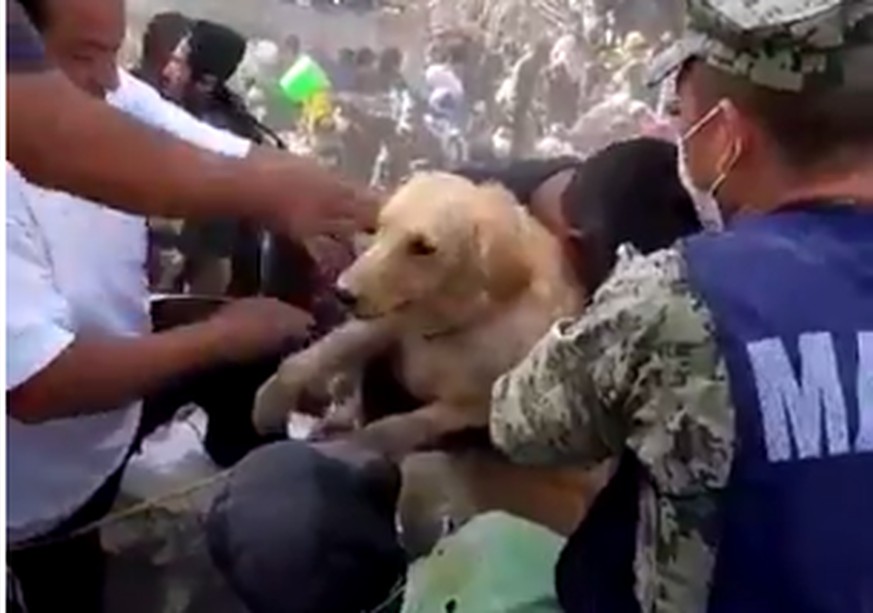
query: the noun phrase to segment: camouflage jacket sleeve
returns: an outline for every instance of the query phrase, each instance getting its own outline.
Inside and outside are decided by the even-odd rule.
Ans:
[[[728,460],[733,413],[707,410],[727,401],[724,367],[713,343],[711,316],[690,290],[679,250],[670,249],[645,257],[628,252],[622,255],[612,276],[600,289],[582,317],[557,323],[519,366],[496,382],[493,392],[491,430],[495,443],[517,461],[537,464],[568,463],[592,465],[631,447],[656,477],[690,486],[712,466],[718,466],[716,481],[722,481],[724,461]],[[700,450],[702,466],[683,461]],[[682,454],[669,453],[682,444]],[[716,441],[713,445],[708,432],[715,432]]]
[[[726,485],[733,457],[734,419],[725,365],[715,346],[712,316],[691,290],[680,250],[670,249],[645,257],[623,257],[582,318],[557,324],[521,365],[497,382],[492,403],[491,429],[494,442],[517,461],[542,464],[571,463],[589,465],[629,448],[647,469],[647,481],[642,485],[635,565],[637,597],[644,612],[673,613],[705,610],[717,547],[717,504],[719,491]]]

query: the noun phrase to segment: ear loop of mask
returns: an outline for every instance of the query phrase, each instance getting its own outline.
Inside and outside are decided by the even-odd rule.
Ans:
[[[711,109],[684,133],[681,138],[683,141],[688,142],[691,138],[697,134],[719,113],[723,111],[723,104],[719,103]]]
[[[711,188],[710,192],[714,197],[721,188],[727,179],[729,174],[736,165],[743,151],[742,145],[739,141],[735,141],[731,148],[718,164],[723,168]]]
[[[735,140],[729,151],[723,156],[718,165],[723,168],[714,182],[708,191],[712,196],[716,195],[727,179],[730,173],[738,162],[743,150],[742,144]],[[709,111],[690,128],[686,132],[682,137],[682,141],[686,142],[698,133],[719,113],[725,110],[726,101],[722,100]]]

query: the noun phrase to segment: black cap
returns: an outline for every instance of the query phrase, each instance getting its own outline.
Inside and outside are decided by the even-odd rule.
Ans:
[[[251,613],[355,613],[372,609],[384,602],[404,575],[406,564],[405,555],[398,542],[394,518],[400,487],[400,474],[397,466],[376,455],[347,444],[334,445],[329,456],[306,442],[284,441],[255,450],[238,465],[214,504],[206,524],[211,557]]]
[[[236,71],[246,52],[246,39],[236,31],[224,25],[204,20],[199,20],[192,26],[188,40],[189,51],[188,62],[193,77],[198,78],[204,75],[212,76],[222,83],[228,80]]]

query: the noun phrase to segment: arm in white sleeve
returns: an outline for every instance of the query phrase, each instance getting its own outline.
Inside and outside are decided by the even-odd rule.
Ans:
[[[196,118],[177,105],[164,99],[154,88],[123,70],[119,70],[119,87],[108,95],[107,102],[146,124],[162,130],[201,148],[233,157],[245,157],[250,151],[252,143],[227,131],[218,129]]]
[[[6,249],[7,263],[6,322],[7,351],[6,368],[6,391],[15,389],[41,371],[62,353],[74,341],[69,304],[54,284],[49,256],[27,201],[26,185],[20,175],[7,162],[6,207]]]

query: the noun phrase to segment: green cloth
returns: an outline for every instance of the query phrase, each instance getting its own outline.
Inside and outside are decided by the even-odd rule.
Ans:
[[[522,519],[500,512],[493,512],[476,517],[455,533],[440,541],[430,556],[416,562],[409,570],[402,613],[554,613],[560,611],[555,590],[555,566],[566,539],[545,528]]]
[[[330,89],[330,79],[319,64],[308,55],[301,55],[279,80],[279,88],[287,100],[295,104],[304,104],[316,94]]]

